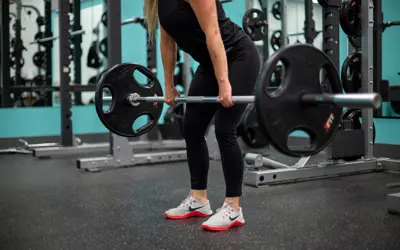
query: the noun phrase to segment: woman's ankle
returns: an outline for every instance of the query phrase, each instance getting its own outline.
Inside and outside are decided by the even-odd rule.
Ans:
[[[232,207],[233,208],[237,210],[238,211],[240,211],[240,197],[226,197],[224,202],[226,203],[230,203]]]
[[[207,190],[191,190],[191,194],[193,198],[194,198],[202,203],[206,203],[208,202],[207,195]]]

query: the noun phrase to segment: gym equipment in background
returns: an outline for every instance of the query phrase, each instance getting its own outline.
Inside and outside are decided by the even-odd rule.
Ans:
[[[277,30],[272,33],[270,43],[271,46],[274,51],[278,51],[281,48],[282,44],[281,38],[282,34],[282,32],[281,30]]]
[[[305,44],[294,44],[283,48],[270,57],[265,63],[258,80],[255,96],[233,96],[232,101],[237,104],[244,103],[255,103],[260,128],[267,139],[277,150],[286,155],[293,156],[302,156],[316,154],[326,147],[333,139],[340,125],[342,106],[378,108],[381,104],[381,97],[376,94],[349,94],[343,95],[339,76],[334,66],[326,54],[311,45]],[[115,66],[104,74],[97,86],[95,96],[96,110],[101,121],[111,132],[126,137],[137,137],[146,133],[156,126],[162,111],[162,105],[158,104],[164,102],[161,86],[154,74],[144,67],[136,64],[123,63]],[[312,139],[312,146],[301,150],[287,147],[287,136],[293,132],[293,128],[302,129],[308,133]],[[286,73],[286,77],[279,88],[271,92],[268,89],[271,77],[279,61],[291,61],[290,68]],[[181,97],[176,99],[177,103],[193,102],[198,103],[218,103],[218,97]],[[325,68],[326,78],[330,85],[331,93],[325,93],[320,83],[319,77],[321,68]],[[140,128],[136,129],[132,128],[134,121],[143,114],[149,116],[149,122]],[[109,89],[112,94],[112,98],[105,98],[106,102],[111,99],[111,108],[103,110],[103,89]],[[136,80],[133,74],[136,70],[148,78],[148,83],[145,87]],[[312,58],[312,63],[308,62]]]
[[[360,37],[361,35],[361,0],[344,0],[341,5],[340,12],[340,24],[342,28],[343,31],[349,36],[356,37]]]
[[[341,74],[341,78],[344,91],[347,93],[358,93],[360,90],[362,86],[362,81],[361,66],[362,56],[361,52],[355,52],[347,57],[344,62],[342,66]]]
[[[246,34],[254,41],[258,41],[262,40],[268,31],[268,22],[265,13],[260,10],[256,9],[253,8],[246,11],[245,15],[243,17],[243,28]]]
[[[281,16],[282,10],[281,1],[277,1],[272,5],[272,9],[271,12],[273,16],[276,20],[281,20]]]

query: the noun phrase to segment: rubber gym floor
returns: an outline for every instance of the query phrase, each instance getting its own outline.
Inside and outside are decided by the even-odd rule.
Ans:
[[[383,173],[367,174],[260,188],[244,187],[244,195],[242,204],[247,225],[220,233],[202,231],[200,226],[204,219],[197,218],[177,221],[166,219],[163,214],[164,210],[179,203],[188,193],[188,179],[187,162],[180,163],[140,166],[107,171],[97,173],[81,172],[75,168],[76,157],[38,160],[26,155],[0,155],[0,250],[23,249],[97,249],[174,249],[317,249],[321,250],[334,249],[400,249],[400,217],[388,214],[385,208],[385,184],[399,181],[400,176]],[[219,207],[223,198],[224,183],[220,163],[212,161],[209,176],[209,198],[214,209]]]

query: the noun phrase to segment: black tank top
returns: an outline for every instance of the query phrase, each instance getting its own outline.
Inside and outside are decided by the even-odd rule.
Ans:
[[[205,35],[189,3],[184,0],[158,0],[158,10],[160,23],[163,28],[176,42],[180,49],[191,55],[193,59],[202,64],[211,64],[211,59],[207,48]],[[225,46],[225,50],[229,51],[233,46],[237,42],[246,35],[241,28],[227,17],[221,3],[217,0],[217,5],[218,21],[223,42]]]

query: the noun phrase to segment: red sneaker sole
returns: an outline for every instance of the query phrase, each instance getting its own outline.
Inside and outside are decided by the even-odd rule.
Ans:
[[[228,226],[226,227],[213,227],[205,225],[202,225],[202,227],[204,230],[211,231],[224,231],[228,230],[233,227],[236,227],[243,226],[245,223],[238,221],[236,221],[234,222]]]
[[[206,217],[210,216],[210,215],[202,213],[198,211],[192,211],[194,212],[190,212],[184,215],[174,216],[170,215],[166,213],[164,213],[167,218],[172,219],[184,219],[192,217]]]

